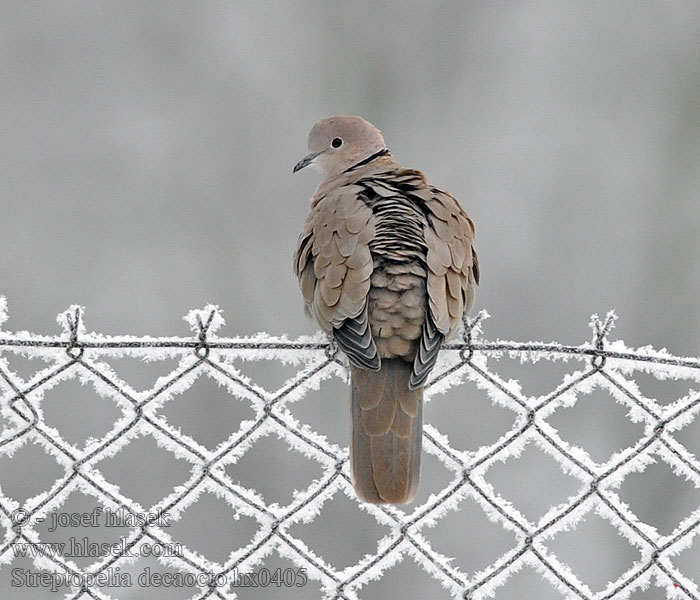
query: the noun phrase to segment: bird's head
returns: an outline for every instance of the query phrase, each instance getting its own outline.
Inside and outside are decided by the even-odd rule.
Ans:
[[[358,116],[334,116],[318,121],[312,128],[308,137],[308,154],[296,164],[293,170],[294,173],[310,165],[314,165],[321,170],[324,180],[333,179],[364,160],[384,151],[388,152],[383,138],[379,130],[366,120]]]

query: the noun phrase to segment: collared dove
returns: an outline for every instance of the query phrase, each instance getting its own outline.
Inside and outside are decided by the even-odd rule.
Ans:
[[[392,158],[378,129],[359,116],[334,116],[315,123],[308,136],[308,154],[294,168],[294,173],[311,164],[320,169],[323,178],[311,200],[311,208],[294,254],[294,267],[308,311],[346,354],[351,364],[352,396],[351,471],[357,496],[370,503],[404,504],[413,500],[418,488],[422,447],[422,418],[423,388],[443,342],[457,330],[463,313],[472,309],[479,276],[478,258],[473,247],[474,225],[452,195],[430,185],[422,172],[404,168]]]

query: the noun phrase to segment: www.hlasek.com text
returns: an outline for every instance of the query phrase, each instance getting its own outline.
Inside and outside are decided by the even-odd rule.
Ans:
[[[142,541],[135,543],[123,538],[116,542],[92,542],[86,535],[80,539],[73,537],[69,538],[67,542],[40,542],[34,543],[16,542],[12,544],[14,556],[36,558],[40,556],[52,558],[101,558],[110,556],[131,557],[182,557],[184,548],[180,542],[172,543],[153,543]]]

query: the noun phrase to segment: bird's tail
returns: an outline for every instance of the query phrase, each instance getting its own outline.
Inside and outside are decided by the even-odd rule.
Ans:
[[[352,367],[352,420],[351,463],[354,487],[358,495],[366,502],[400,504],[412,502],[418,488],[422,447],[422,418],[423,388],[408,389],[413,364],[398,358],[394,359],[382,359],[380,370],[376,371]]]

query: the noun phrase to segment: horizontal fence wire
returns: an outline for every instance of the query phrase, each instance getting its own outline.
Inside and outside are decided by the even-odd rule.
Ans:
[[[224,499],[236,512],[256,520],[258,531],[223,563],[212,562],[181,543],[174,554],[157,559],[165,566],[199,578],[190,598],[240,598],[231,576],[253,572],[274,550],[319,584],[325,599],[363,599],[363,587],[406,557],[443,585],[450,597],[476,599],[493,596],[522,566],[530,566],[565,598],[600,599],[624,598],[653,584],[667,597],[700,599],[699,586],[673,563],[676,556],[689,547],[700,530],[700,507],[683,519],[669,535],[662,535],[621,500],[616,490],[629,473],[643,471],[655,456],[700,488],[700,461],[674,437],[676,432],[692,423],[700,409],[700,392],[695,391],[666,405],[643,395],[633,381],[634,373],[646,373],[657,379],[687,379],[693,386],[700,381],[700,359],[680,357],[648,347],[633,349],[609,338],[616,315],[592,319],[593,340],[580,346],[482,339],[485,312],[464,321],[463,333],[445,347],[426,389],[426,399],[436,403],[447,389],[469,382],[486,392],[492,402],[515,413],[514,426],[493,443],[473,451],[457,450],[439,430],[426,423],[423,446],[453,474],[449,484],[422,504],[409,508],[360,504],[384,535],[371,553],[349,566],[336,568],[290,531],[293,524],[312,521],[338,492],[356,501],[350,480],[347,449],[334,444],[295,417],[288,408],[333,375],[347,380],[346,362],[333,343],[321,334],[292,340],[265,334],[231,338],[216,335],[224,321],[217,306],[191,311],[186,318],[193,331],[192,337],[157,337],[107,336],[85,331],[82,308],[75,305],[58,317],[64,332],[56,336],[0,331],[0,381],[4,430],[0,438],[0,457],[11,455],[28,442],[39,444],[64,472],[48,489],[21,503],[0,491],[0,519],[6,535],[0,546],[0,578],[9,576],[18,543],[36,550],[33,566],[66,579],[70,598],[115,599],[100,582],[100,577],[124,562],[129,551],[148,545],[177,543],[158,519],[168,513],[175,519],[206,490]],[[123,541],[123,552],[114,552],[85,567],[45,551],[36,524],[60,508],[74,489],[91,495],[106,509],[140,516],[145,509],[99,472],[98,461],[114,455],[139,436],[152,436],[160,447],[192,465],[190,478],[148,509],[149,520],[132,528]],[[594,386],[604,387],[645,430],[640,439],[599,465],[585,451],[564,440],[546,420],[557,408],[581,402],[579,395]],[[527,520],[516,505],[504,500],[484,478],[493,463],[518,456],[527,443],[535,443],[581,483],[577,493],[550,508],[537,522]],[[559,532],[572,528],[591,510],[602,516],[639,551],[640,559],[602,590],[593,592],[546,544]],[[189,388],[203,370],[232,394],[249,402],[255,415],[212,451],[168,422],[159,410],[175,395]],[[272,432],[319,465],[324,473],[284,506],[265,502],[261,495],[232,480],[225,468],[236,463],[257,441]],[[515,536],[513,547],[477,573],[466,573],[435,549],[422,532],[469,500],[477,504],[487,517]],[[41,405],[44,390],[76,375],[91,382],[99,395],[116,403],[122,414],[107,434],[78,448],[45,422]],[[566,376],[552,392],[538,397],[525,396],[516,382],[499,377],[496,360],[506,356],[528,363],[576,359],[581,369]],[[177,358],[178,365],[146,392],[136,392],[102,360],[128,356],[154,361]],[[267,392],[233,367],[233,359],[278,361],[296,366],[299,371],[274,393]],[[15,354],[44,360],[47,366],[25,381],[12,371],[6,357]]]

